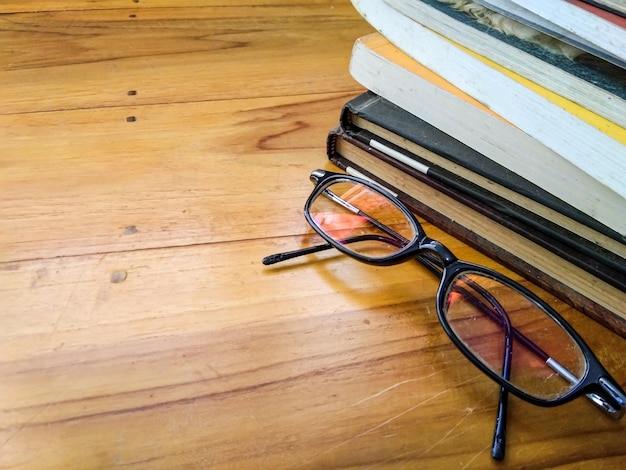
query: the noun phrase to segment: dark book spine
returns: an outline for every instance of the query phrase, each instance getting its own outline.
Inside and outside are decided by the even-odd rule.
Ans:
[[[431,125],[372,92],[368,91],[345,104],[340,117],[341,126],[348,131],[359,130],[352,122],[357,117],[364,119],[400,137],[416,144],[450,161],[536,202],[562,214],[567,217],[621,243],[626,243],[626,239],[620,234],[534,184],[495,162]]]
[[[345,137],[357,140],[368,147],[374,137],[378,142],[410,159],[419,163],[428,168],[428,175],[448,186],[468,196],[493,210],[502,216],[514,221],[516,226],[532,230],[542,239],[553,240],[549,248],[561,256],[566,257],[568,252],[578,253],[577,259],[586,260],[584,268],[598,277],[602,278],[604,273],[607,281],[616,283],[616,287],[626,289],[626,259],[544,218],[539,216],[533,212],[491,192],[478,185],[442,168],[437,167],[427,160],[412,154],[364,130],[359,130],[355,132],[345,131]],[[389,163],[406,172],[410,167],[393,158],[386,155]],[[382,153],[370,150],[374,156]]]
[[[599,247],[593,252],[580,238],[576,244],[564,242],[563,238],[574,238],[575,234],[568,233],[560,239],[556,237],[562,235],[558,227],[554,226],[547,230],[538,228],[542,222],[527,223],[532,220],[531,214],[526,214],[525,220],[518,216],[523,210],[515,209],[519,213],[513,216],[502,211],[504,201],[485,200],[485,192],[474,185],[450,174],[443,178],[436,176],[428,176],[404,164],[392,157],[368,146],[366,142],[350,133],[341,131],[339,137],[376,158],[400,170],[411,178],[426,182],[438,190],[507,228],[523,236],[534,243],[545,248],[565,260],[583,269],[599,279],[621,290],[626,292],[626,264],[605,250],[600,251]],[[580,248],[589,248],[582,252]]]

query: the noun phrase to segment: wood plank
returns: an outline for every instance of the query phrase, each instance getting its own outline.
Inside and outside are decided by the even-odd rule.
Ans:
[[[447,466],[454,462],[481,467],[491,461],[487,451],[498,388],[466,362],[441,331],[433,306],[422,294],[436,289],[436,282],[413,262],[390,268],[369,267],[330,253],[290,263],[288,268],[266,269],[259,258],[278,247],[273,239],[30,261],[4,272],[0,295],[9,301],[2,313],[3,356],[0,362],[3,456],[15,468],[37,468],[39,463],[58,468],[78,461],[91,468],[118,465],[161,468],[185,465],[229,468],[233,466],[316,467],[382,464]],[[573,455],[590,461],[617,453],[624,426],[604,418],[582,400],[549,411],[513,399],[510,432],[515,450],[507,459],[509,465],[523,464],[536,451],[546,465],[560,461],[558,455]],[[600,342],[601,327],[576,312],[565,311],[597,338],[593,346],[620,347],[615,334]],[[606,354],[603,359],[621,381],[626,380],[623,358]],[[112,282],[112,274],[123,270],[127,274],[123,282]],[[539,451],[547,439],[552,445],[550,453]],[[295,238],[281,244],[300,244]]]
[[[266,6],[279,5],[290,6],[313,5],[328,6],[332,8],[345,6],[347,2],[339,0],[282,0],[278,2],[274,0],[239,0],[235,3],[231,0],[180,0],[173,4],[171,0],[77,0],[73,1],[51,0],[40,0],[24,2],[12,0],[5,0],[2,6],[3,13],[39,12],[48,12],[55,11],[65,12],[69,11],[122,9],[145,10],[160,8],[199,7],[226,7],[231,8],[235,6]]]
[[[358,87],[347,71],[353,37],[371,30],[351,7],[344,5],[331,8],[327,5],[253,7],[151,9],[132,18],[124,10],[86,11],[13,15],[10,21],[4,21],[0,33],[2,71],[0,75],[0,114],[146,104],[247,98],[350,91]],[[30,46],[33,40],[37,42],[36,49]]]
[[[301,210],[311,188],[308,172],[317,167],[332,168],[325,157],[325,135],[336,124],[342,104],[362,90],[348,75],[347,65],[353,40],[371,30],[347,1],[99,0],[9,2],[0,15],[0,325],[0,467],[9,469],[80,468],[487,468],[498,467],[488,455],[499,388],[468,364],[443,333],[435,314],[436,279],[414,262],[386,268],[363,265],[331,251],[266,268],[260,263],[264,255],[305,246],[313,241]],[[583,398],[558,408],[546,409],[510,399],[507,468],[622,468],[626,463],[623,423],[607,419]],[[620,384],[626,383],[626,341],[531,285],[582,334]],[[424,229],[463,258],[500,269],[499,265],[428,224]]]
[[[301,210],[311,189],[309,172],[327,164],[324,148],[325,134],[337,121],[341,104],[354,95],[327,95],[291,96],[280,98],[193,103],[0,116],[0,125],[7,133],[0,159],[3,170],[0,174],[0,260],[4,261],[206,243],[301,233],[305,224]],[[135,117],[137,121],[127,122],[129,116]]]

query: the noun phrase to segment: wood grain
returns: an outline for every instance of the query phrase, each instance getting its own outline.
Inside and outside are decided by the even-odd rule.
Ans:
[[[58,256],[166,246],[196,244],[301,232],[305,224],[301,215],[294,220],[281,214],[297,214],[311,189],[307,174],[316,166],[326,164],[321,151],[327,130],[334,125],[340,105],[352,95],[340,94],[318,94],[282,97],[199,102],[171,105],[134,106],[48,113],[30,113],[0,116],[0,124],[11,136],[4,144],[2,197],[0,203],[4,216],[0,222],[0,240],[5,248],[0,254],[2,261],[37,258],[52,253]],[[127,116],[137,119],[128,123]]]
[[[0,22],[0,336],[0,468],[502,468],[489,458],[498,387],[467,363],[442,332],[433,307],[437,281],[415,263],[386,268],[363,265],[331,252],[295,260],[268,269],[259,262],[265,254],[301,247],[311,237],[301,209],[311,189],[308,173],[318,167],[332,169],[325,156],[325,135],[337,122],[341,105],[362,90],[348,75],[347,66],[353,39],[372,30],[345,1],[233,1],[65,1],[4,2]],[[506,468],[622,468],[626,462],[624,424],[606,418],[583,399],[549,410],[511,399]],[[545,293],[544,295],[584,337],[621,385],[626,383],[626,341]],[[492,261],[428,224],[425,229],[463,258],[498,268]]]
[[[122,10],[73,11],[65,13],[41,12],[6,16],[0,37],[5,53],[5,68],[0,84],[0,114],[147,104],[262,97],[309,93],[353,91],[356,83],[347,76],[347,62],[356,26],[363,32],[370,29],[357,19],[348,4],[339,6],[325,5],[316,7],[302,4],[288,7],[248,5],[195,8],[156,8],[132,14]],[[320,37],[333,38],[325,44],[320,42]],[[130,99],[126,93],[132,90],[137,92]],[[335,49],[334,54],[328,54],[327,48]]]

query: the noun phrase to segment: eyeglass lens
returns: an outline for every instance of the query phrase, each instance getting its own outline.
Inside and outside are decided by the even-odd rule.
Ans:
[[[464,271],[456,276],[449,285],[446,292],[444,314],[452,331],[470,352],[493,371],[524,392],[537,398],[548,400],[555,399],[563,395],[576,385],[584,374],[587,364],[584,354],[578,345],[569,334],[528,297],[498,280],[482,274]],[[512,361],[507,371],[504,366],[507,353]],[[507,332],[511,341],[508,352],[506,347]]]
[[[392,254],[398,251],[416,236],[415,229],[412,223],[400,209],[390,200],[383,195],[364,185],[340,181],[326,187],[312,202],[309,208],[309,212],[318,228],[353,252],[373,258],[381,258]]]

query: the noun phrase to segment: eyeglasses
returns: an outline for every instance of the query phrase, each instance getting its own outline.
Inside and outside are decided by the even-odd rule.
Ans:
[[[626,412],[626,393],[601,364],[587,345],[570,325],[544,301],[522,285],[491,269],[457,259],[443,244],[428,237],[417,219],[392,193],[374,183],[348,175],[318,170],[310,175],[315,187],[304,208],[305,217],[312,228],[324,238],[327,243],[266,257],[262,262],[267,265],[332,248],[368,264],[387,266],[415,259],[440,278],[436,300],[437,314],[443,329],[455,345],[475,366],[500,385],[500,397],[491,455],[496,459],[504,459],[508,392],[534,405],[553,406],[563,404],[583,394],[611,417],[619,420]]]

